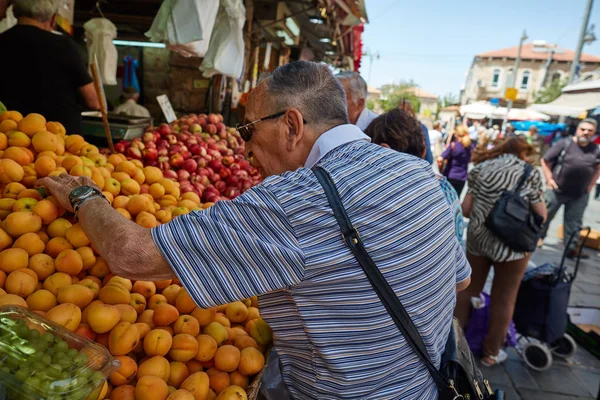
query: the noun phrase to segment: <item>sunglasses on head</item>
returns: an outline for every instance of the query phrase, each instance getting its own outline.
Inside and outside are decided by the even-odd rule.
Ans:
[[[254,125],[262,121],[274,119],[278,118],[284,115],[287,110],[280,112],[274,114],[263,117],[249,123],[243,125],[237,124],[235,129],[239,133],[241,138],[246,142],[250,141],[254,132]],[[303,119],[303,123],[307,125],[307,121]]]

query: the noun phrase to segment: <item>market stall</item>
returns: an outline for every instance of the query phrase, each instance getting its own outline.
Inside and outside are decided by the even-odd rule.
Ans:
[[[0,164],[2,191],[0,197],[0,335],[0,395],[9,399],[47,398],[52,399],[103,399],[112,394],[114,398],[165,399],[169,393],[179,389],[183,400],[187,393],[205,393],[202,398],[247,399],[245,390],[263,367],[272,338],[270,328],[260,317],[256,297],[211,309],[199,309],[177,279],[158,282],[128,280],[111,274],[106,263],[95,250],[73,214],[58,206],[56,199],[43,190],[34,190],[34,183],[39,178],[64,173],[91,178],[119,213],[142,226],[151,228],[193,211],[205,209],[220,199],[233,198],[260,181],[258,173],[243,156],[243,143],[236,132],[223,124],[221,115],[189,115],[146,131],[141,138],[117,143],[117,153],[111,154],[87,142],[79,135],[69,135],[60,123],[47,120],[40,114],[21,115],[17,110],[0,112],[0,142],[5,144]]]

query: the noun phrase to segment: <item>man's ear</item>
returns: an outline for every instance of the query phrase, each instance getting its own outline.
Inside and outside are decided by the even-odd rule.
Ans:
[[[289,150],[293,150],[296,145],[302,138],[304,134],[304,122],[302,114],[295,108],[290,108],[283,117],[285,123],[287,127],[288,140],[287,141],[287,146]]]
[[[363,109],[365,108],[366,104],[366,103],[365,99],[361,98],[362,99],[359,99],[357,103],[358,109],[362,110]]]

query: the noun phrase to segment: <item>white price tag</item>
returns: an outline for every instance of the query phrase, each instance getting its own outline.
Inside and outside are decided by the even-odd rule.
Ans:
[[[167,95],[161,95],[157,97],[157,100],[166,119],[169,124],[177,119],[176,115],[168,98]]]

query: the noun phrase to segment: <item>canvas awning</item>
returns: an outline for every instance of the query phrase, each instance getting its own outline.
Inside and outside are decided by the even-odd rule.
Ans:
[[[549,115],[568,116],[576,118],[590,109],[593,109],[600,106],[600,91],[596,92],[576,93],[564,93],[554,101],[546,104],[535,104],[531,106],[532,109]]]
[[[600,81],[591,81],[568,86],[563,89],[563,94],[550,103],[544,104],[535,104],[530,107],[537,111],[552,115],[562,116],[579,117],[588,110],[593,109],[600,106]]]

